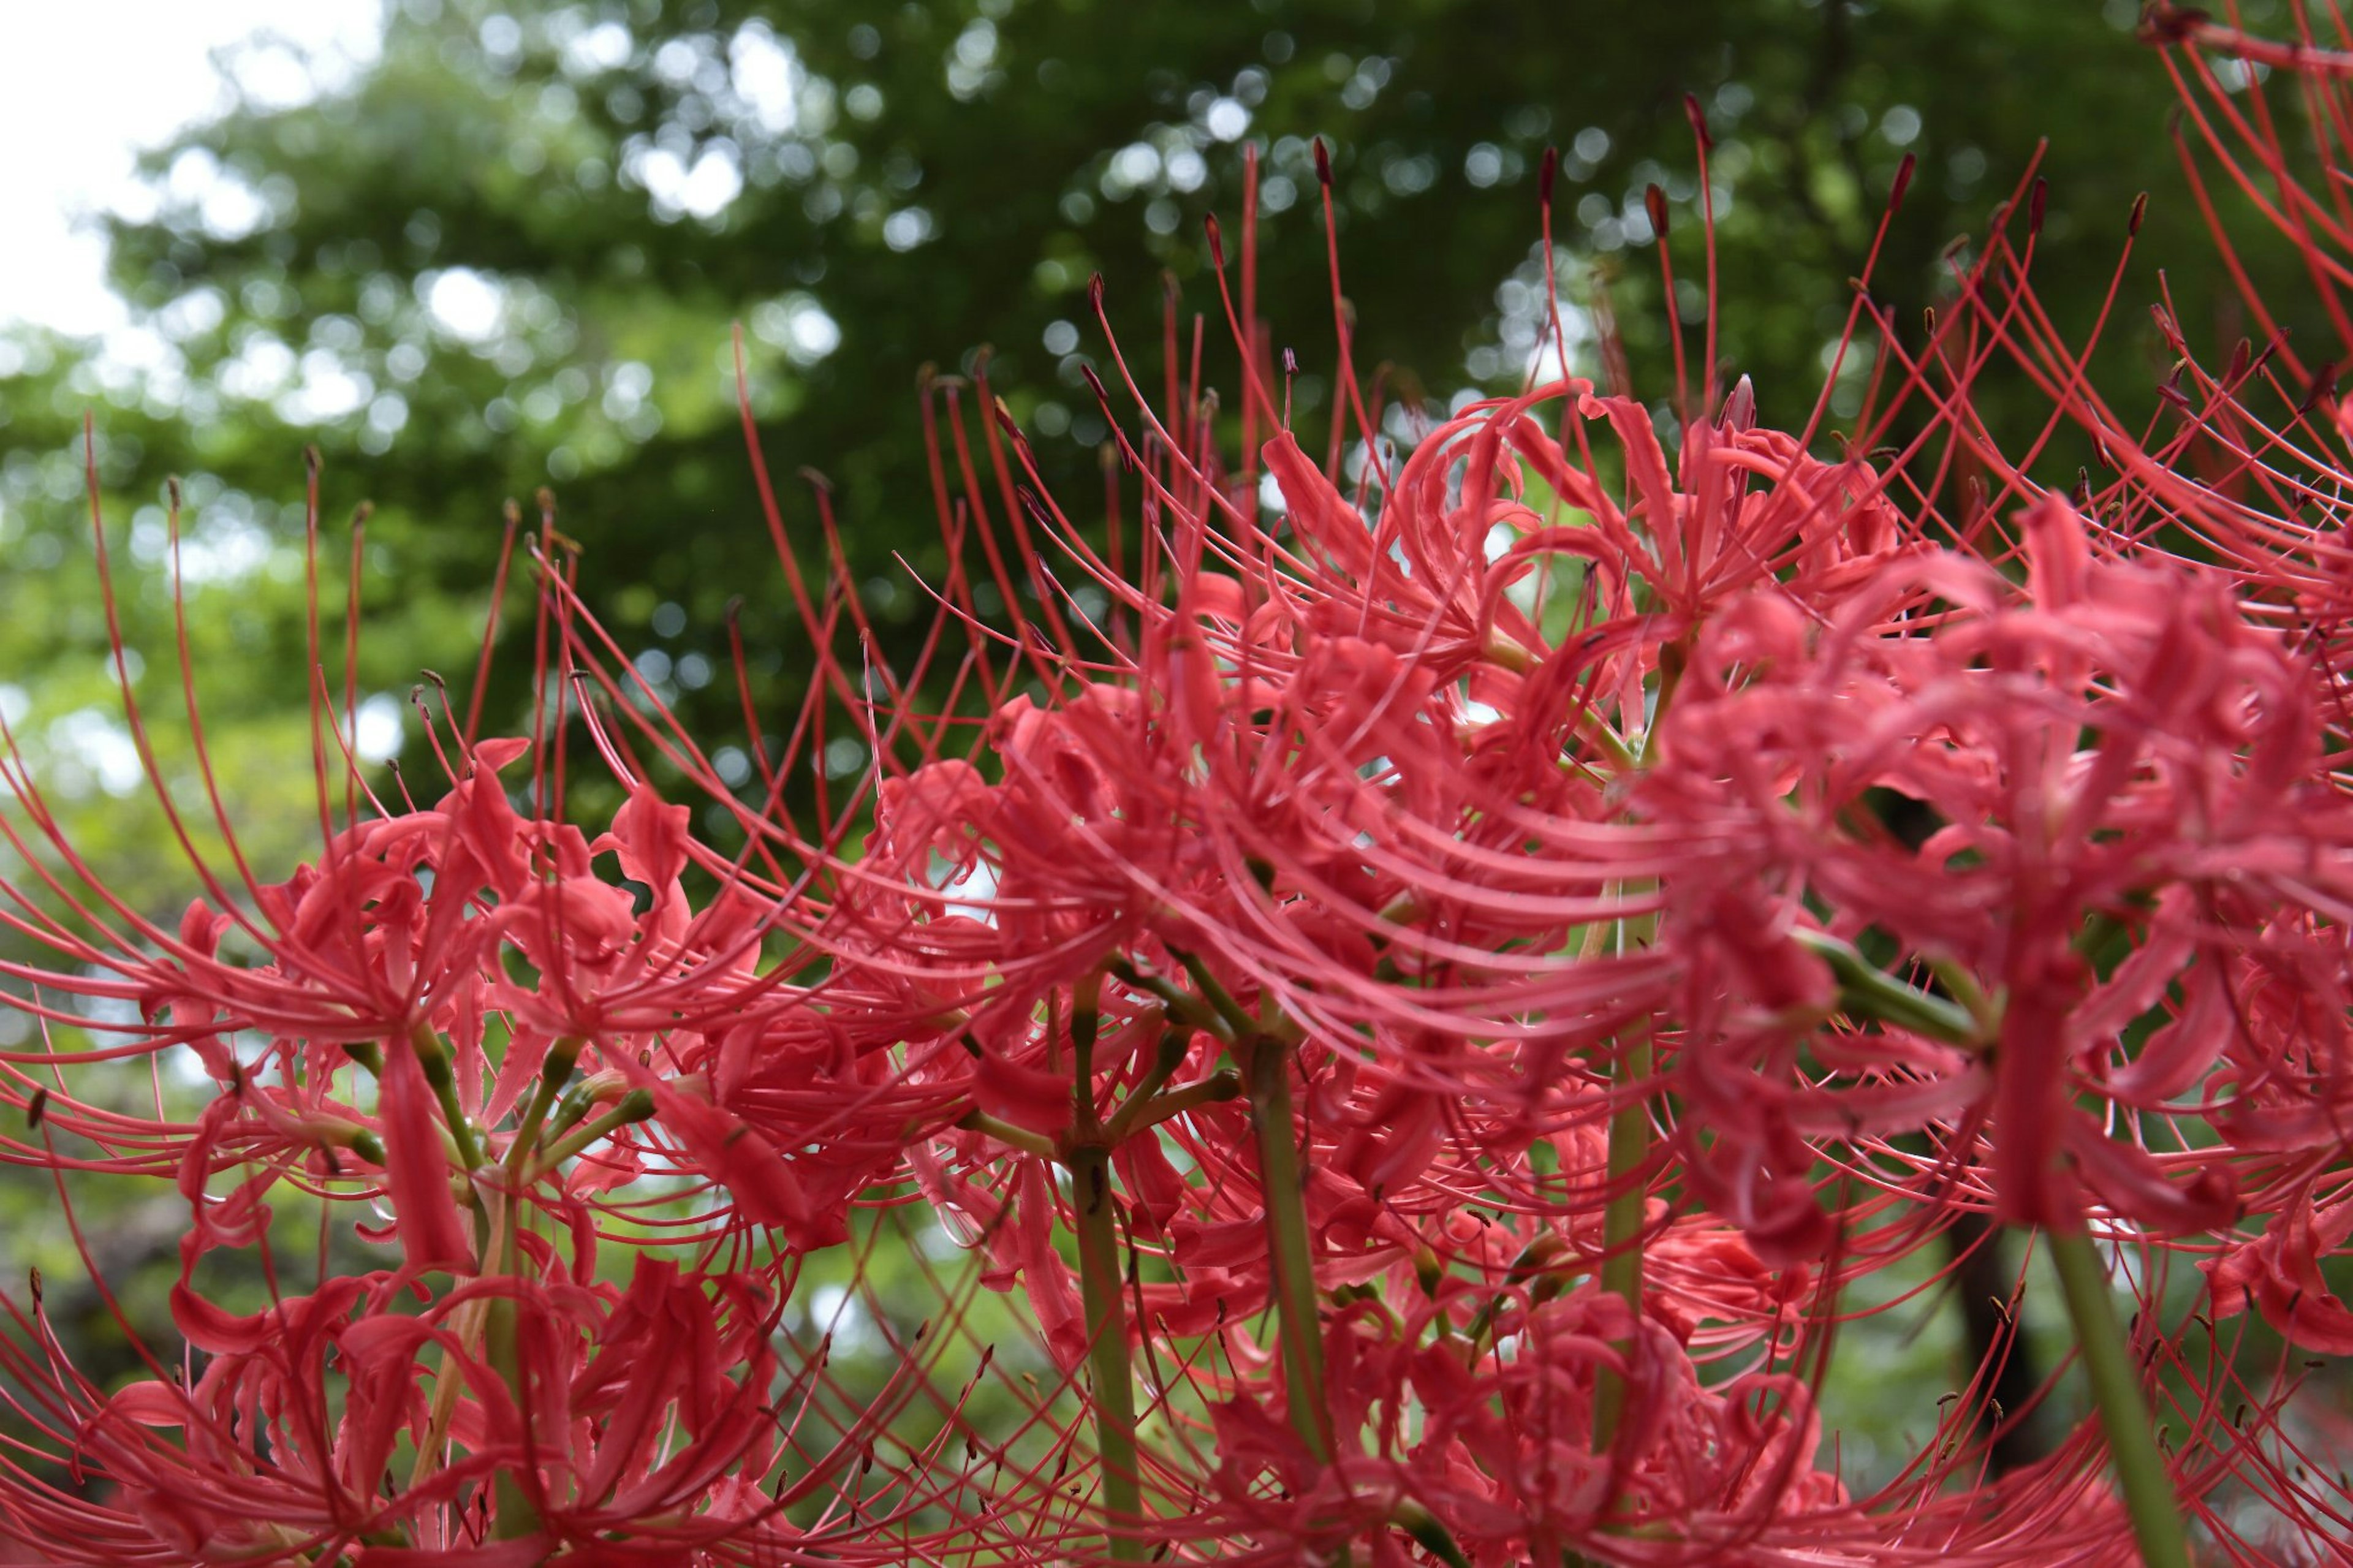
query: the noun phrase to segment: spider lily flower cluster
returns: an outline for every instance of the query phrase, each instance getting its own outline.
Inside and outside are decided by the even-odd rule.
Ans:
[[[761,470],[768,521],[818,663],[802,713],[747,737],[763,788],[732,792],[586,609],[553,523],[527,534],[541,712],[563,725],[515,741],[420,702],[443,788],[370,794],[335,741],[349,707],[317,681],[318,855],[282,880],[198,850],[134,708],[134,731],[202,892],[175,923],[127,904],[80,860],[8,738],[8,992],[44,1043],[5,1053],[6,1159],[71,1183],[171,1184],[187,1214],[165,1347],[105,1384],[79,1371],[37,1279],[9,1297],[0,1534],[17,1561],[379,1567],[1157,1560],[1476,1564],[2299,1563],[2342,1560],[2353,1501],[2325,1459],[2346,1415],[2303,1358],[2353,1355],[2353,1320],[2323,1270],[2349,1231],[2347,924],[2353,894],[2331,400],[2301,388],[2270,429],[2256,357],[2168,397],[2166,426],[2125,430],[2026,288],[2041,198],[2023,187],[1921,334],[1857,300],[1848,350],[1874,355],[1870,402],[1847,429],[1771,430],[1706,352],[1664,409],[1574,374],[1557,340],[1524,395],[1472,404],[1398,452],[1338,321],[1339,410],[1319,457],[1294,428],[1249,280],[1209,236],[1240,405],[1221,423],[1171,306],[1164,391],[1147,393],[1113,344],[1113,509],[1098,526],[1065,515],[986,379],[926,386],[934,489],[950,562],[919,661],[884,668],[845,573],[809,582]],[[2015,1235],[2002,1325],[1892,1479],[1850,1481],[1818,1395],[1840,1334],[1883,1274],[1923,1289]],[[1973,415],[1972,384],[1997,361],[2040,381],[2115,464],[2105,489],[2045,490]],[[2020,1405],[1998,1397],[2031,1289],[2063,1308],[2073,1352]],[[173,1055],[209,1086],[193,1117],[125,1110],[122,1063]],[[831,729],[875,759],[854,795],[786,809]],[[594,837],[566,812],[566,767],[596,756],[625,802]],[[2029,1463],[1996,1459],[2005,1437],[2073,1422]],[[316,1219],[316,1258],[287,1245],[282,1210]],[[2173,18],[2182,47],[2236,46]]]

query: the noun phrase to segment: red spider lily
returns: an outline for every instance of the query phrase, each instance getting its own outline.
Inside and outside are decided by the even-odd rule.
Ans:
[[[776,1315],[758,1281],[735,1276],[692,1278],[642,1258],[628,1289],[506,1278],[438,1298],[419,1312],[396,1310],[424,1296],[411,1271],[331,1280],[314,1296],[284,1300],[232,1339],[206,1338],[209,1364],[192,1384],[159,1375],[106,1395],[76,1382],[64,1365],[14,1367],[38,1391],[82,1487],[103,1477],[118,1500],[102,1509],[52,1486],[34,1486],[11,1499],[17,1521],[53,1540],[89,1542],[70,1562],[131,1561],[119,1543],[146,1531],[160,1550],[225,1561],[306,1561],[357,1545],[363,1563],[537,1563],[558,1552],[582,1561],[683,1561],[714,1541],[799,1541],[775,1497],[714,1486],[725,1476],[769,1472],[789,1429],[782,1410],[811,1397],[813,1367],[784,1380],[765,1340]],[[507,1311],[514,1368],[487,1363],[474,1321]]]
[[[2347,870],[2343,811],[2315,773],[2315,724],[2304,670],[2271,637],[2245,629],[2214,585],[2134,568],[2096,566],[2060,582],[2053,563],[2080,527],[2063,508],[2030,532],[2030,607],[1979,568],[1906,563],[1822,634],[1701,650],[1643,797],[1645,812],[1755,846],[1677,885],[1702,908],[1761,881],[1794,912],[1776,921],[1668,919],[1665,930],[1700,942],[1699,963],[1745,945],[1750,952],[1712,965],[1716,1026],[1781,1056],[1811,1027],[1806,996],[1766,980],[1750,997],[1721,979],[1822,964],[1809,930],[1852,942],[1883,932],[1905,953],[1957,965],[1986,994],[2006,994],[1999,1028],[1962,1019],[1965,1038],[1941,1045],[1909,1032],[1850,1092],[1791,1088],[1780,1110],[1799,1129],[1835,1122],[1874,1133],[1990,1112],[1996,1204],[2010,1217],[2045,1225],[2066,1207],[2052,1188],[2060,1148],[2110,1205],[2174,1230],[2204,1230],[2231,1217],[2221,1191],[2202,1207],[2164,1184],[2137,1148],[2065,1113],[2069,1080],[2102,1082],[2114,1103],[2160,1116],[2221,1063],[2234,1021],[2213,966],[2291,911],[2337,908]],[[1943,826],[1915,851],[1853,826],[1871,788],[1920,802]],[[2150,945],[2098,984],[2075,950],[2088,921],[2143,926]],[[2187,968],[2187,997],[2131,1059],[2102,1058]],[[1893,595],[1946,600],[1928,637],[1883,612]],[[1770,664],[1770,675],[1725,688],[1719,674],[1744,661]],[[1871,1062],[1866,1042],[1836,1042],[1853,1068]],[[1729,1068],[1694,1062],[1703,1079]]]
[[[450,784],[429,807],[335,790],[321,673],[318,858],[279,880],[202,856],[157,783],[204,897],[172,930],[111,895],[12,760],[10,932],[47,956],[10,969],[53,1026],[139,1007],[102,1049],[14,1052],[5,1092],[35,1125],[5,1155],[66,1175],[173,1173],[190,1219],[170,1309],[185,1350],[107,1391],[77,1373],[38,1299],[0,1353],[31,1436],[0,1477],[0,1530],[91,1542],[79,1561],[426,1565],[1134,1560],[1992,1564],[2316,1558],[2348,1538],[2344,1489],[2313,1478],[2318,1402],[2238,1353],[2252,1321],[2330,1356],[2353,1345],[2322,1265],[2343,1244],[2348,845],[2333,538],[2295,514],[2331,470],[2244,408],[2259,361],[2175,394],[2197,440],[2126,432],[2027,286],[2041,201],[2025,184],[1934,327],[1908,342],[1860,297],[1841,351],[1877,350],[1871,398],[1841,443],[1761,427],[1746,382],[1721,398],[1715,350],[1661,409],[1557,366],[1394,450],[1337,310],[1339,407],[1320,463],[1275,403],[1246,219],[1237,306],[1213,232],[1221,309],[1242,357],[1242,455],[1230,465],[1172,346],[1162,404],[1111,353],[1134,407],[1102,532],[1060,510],[1009,417],[967,430],[958,387],[923,390],[948,566],[915,664],[877,664],[821,484],[812,502],[832,574],[812,583],[760,471],[769,525],[818,668],[780,759],[747,710],[762,789],[739,799],[586,610],[548,526],[534,553],[540,734],[480,742],[475,714],[428,726]],[[1947,1242],[1990,1215],[2032,1234],[2054,1271],[2095,1408],[2038,1461],[1997,1470],[1998,1437],[2062,1413],[2055,1379],[2000,1409],[2018,1309],[1894,1480],[1853,1486],[1825,1447],[1821,1381],[1857,1297]],[[2096,435],[2120,479],[2070,506],[1984,428],[1970,387],[2002,355]],[[111,1109],[105,1063],[187,1048],[213,1089],[191,1121]],[[292,1289],[273,1209],[311,1208],[384,1256]],[[784,784],[834,725],[855,731],[873,773],[794,820]],[[568,820],[565,734],[596,754],[627,802],[596,837]],[[824,1318],[889,1363],[877,1377],[840,1371]],[[987,1290],[1018,1303],[1027,1342],[999,1356]],[[732,855],[698,836],[682,789],[741,830]],[[2274,518],[2194,466],[2221,449]],[[2000,496],[1954,504],[1957,467],[1995,476]],[[2202,1278],[2227,1331],[2167,1292]],[[976,613],[981,570],[1008,607],[1004,631]],[[2162,16],[2209,48],[2239,37]],[[267,1295],[222,1289],[242,1262]]]
[[[2320,1260],[2341,1249],[2353,1229],[2353,1210],[2341,1198],[2318,1211],[2307,1191],[2291,1205],[2276,1212],[2260,1240],[2237,1248],[2207,1265],[2219,1311],[2254,1310],[2291,1342],[2307,1350],[2335,1355],[2353,1353],[2353,1313],[2338,1300],[2321,1274]]]

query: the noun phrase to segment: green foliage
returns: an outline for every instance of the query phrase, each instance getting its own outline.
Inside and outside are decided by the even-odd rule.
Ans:
[[[301,444],[324,450],[331,520],[372,499],[366,689],[398,693],[422,667],[464,668],[508,499],[554,486],[592,595],[705,735],[733,726],[721,615],[740,595],[764,712],[785,711],[802,668],[734,423],[730,323],[744,323],[750,390],[776,471],[814,467],[838,485],[848,549],[887,635],[907,636],[929,609],[893,561],[941,563],[913,385],[923,363],[972,369],[978,346],[1072,505],[1092,506],[1098,416],[1080,367],[1108,363],[1085,293],[1097,271],[1140,381],[1157,386],[1163,272],[1207,321],[1207,381],[1234,380],[1200,230],[1206,213],[1237,216],[1241,139],[1268,150],[1262,309],[1303,363],[1294,402],[1311,431],[1325,418],[1333,328],[1309,137],[1331,141],[1345,280],[1366,363],[1395,363],[1390,396],[1430,410],[1460,387],[1515,384],[1542,312],[1534,174],[1546,144],[1560,145],[1563,248],[1606,277],[1642,391],[1668,393],[1666,339],[1641,192],[1654,179],[1670,193],[1681,275],[1699,278],[1694,150],[1682,95],[1707,106],[1721,224],[1724,357],[1756,378],[1767,420],[1802,424],[1900,156],[1923,160],[1873,286],[1902,321],[1936,298],[1947,240],[1982,224],[2049,134],[2054,192],[2037,277],[2058,321],[2088,325],[2137,190],[2160,188],[2144,246],[2167,258],[2193,324],[2221,309],[2162,128],[2170,89],[2119,5],[1717,0],[1648,7],[1472,0],[1141,6],[1080,0],[527,5],[412,0],[394,7],[381,62],[347,89],[291,110],[249,107],[149,158],[175,200],[113,230],[116,281],[169,343],[159,376],[109,374],[55,343],[2,356],[10,580],[48,560],[68,606],[88,602],[66,447],[83,407],[97,407],[117,526],[174,470],[218,483],[191,521],[197,541],[257,525],[281,552],[295,541]],[[290,585],[264,570],[240,606],[256,619],[237,662],[259,707],[302,699]],[[98,646],[80,623],[69,637],[0,630],[0,662],[38,685]],[[812,508],[788,490],[787,523],[814,555]],[[499,713],[519,714],[522,666],[512,659]]]

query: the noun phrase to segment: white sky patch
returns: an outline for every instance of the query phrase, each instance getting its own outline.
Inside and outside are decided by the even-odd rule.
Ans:
[[[73,5],[0,4],[0,58],[15,64],[0,108],[0,210],[9,214],[7,244],[0,247],[0,324],[33,323],[73,335],[115,337],[129,330],[127,311],[105,287],[105,245],[89,219],[106,209],[153,210],[132,170],[138,150],[163,143],[185,126],[227,110],[237,100],[233,79],[259,102],[282,107],[348,80],[380,51],[383,0],[78,0]],[[231,227],[240,216],[233,188],[194,192],[208,226]],[[247,43],[266,30],[273,41]]]
[[[402,746],[404,705],[392,694],[379,692],[364,699],[358,706],[353,724],[354,751],[366,763],[380,763],[397,755]]]
[[[1259,487],[1259,500],[1262,511],[1278,516],[1287,514],[1289,504],[1274,474],[1268,472],[1261,476]]]
[[[499,332],[505,300],[504,289],[487,275],[470,268],[451,268],[418,279],[417,294],[443,331],[469,344],[485,343]]]
[[[749,315],[753,331],[759,339],[783,350],[797,364],[814,364],[829,355],[840,345],[840,326],[812,296],[797,292],[756,305]],[[722,362],[722,371],[732,377],[732,357]]]
[[[997,923],[995,903],[998,887],[997,873],[986,861],[976,860],[967,874],[944,885],[942,891],[955,896],[943,902],[942,912],[946,915],[964,915],[992,926]]]
[[[573,37],[563,48],[563,66],[568,73],[577,77],[586,77],[620,68],[629,61],[635,46],[629,29],[618,21],[606,20]]]
[[[1251,118],[1249,109],[1232,97],[1220,97],[1210,105],[1205,116],[1205,127],[1218,141],[1229,142],[1236,141],[1247,131]]]
[[[934,220],[926,208],[911,205],[892,213],[882,222],[882,235],[886,245],[894,251],[902,252],[913,249],[931,237],[934,231]]]
[[[82,709],[59,718],[49,726],[48,740],[57,754],[79,763],[108,795],[121,798],[133,793],[146,781],[138,750],[127,727],[121,721],[95,709]],[[75,794],[70,777],[62,770],[60,776],[69,795]]]
[[[223,363],[216,376],[221,387],[232,396],[256,400],[272,397],[285,388],[296,371],[298,361],[293,350],[280,339],[258,333],[251,337],[235,357]]]
[[[193,536],[183,536],[178,563],[181,580],[190,585],[238,583],[247,579],[269,560],[274,541],[270,532],[248,518],[231,517],[204,521]]]
[[[111,204],[121,215],[139,220],[152,219],[164,206],[195,214],[206,234],[219,240],[233,240],[253,232],[269,215],[269,206],[259,192],[223,166],[209,151],[192,147],[176,155],[158,187],[135,185]]]
[[[705,220],[714,217],[733,202],[744,187],[743,171],[733,143],[723,138],[705,144],[690,165],[678,153],[660,147],[649,147],[631,163],[631,172],[651,196],[658,216],[674,216],[682,212]]]
[[[303,354],[300,362],[301,379],[293,388],[276,402],[280,416],[294,425],[314,425],[340,419],[365,405],[375,391],[369,376],[348,369],[339,357],[325,349],[313,349]]]
[[[788,43],[780,39],[764,22],[753,21],[740,28],[729,44],[732,86],[754,121],[771,135],[781,135],[795,128],[801,70]]]

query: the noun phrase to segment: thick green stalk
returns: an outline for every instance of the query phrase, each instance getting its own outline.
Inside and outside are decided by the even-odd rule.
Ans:
[[[1652,1072],[1652,1043],[1646,1025],[1637,1038],[1625,1045],[1616,1077],[1623,1099],[1612,1115],[1609,1138],[1607,1172],[1611,1193],[1604,1215],[1604,1255],[1599,1276],[1603,1291],[1625,1300],[1638,1322],[1642,1310],[1643,1246],[1647,1185],[1640,1177],[1650,1153],[1650,1123],[1647,1096],[1642,1088]],[[1595,1389],[1594,1436],[1597,1451],[1612,1446],[1623,1414],[1626,1388],[1622,1377],[1606,1368],[1598,1373]],[[1631,1352],[1631,1341],[1620,1341],[1620,1351]]]
[[[510,1190],[496,1231],[498,1271],[510,1276],[519,1274],[516,1228],[522,1218],[522,1184],[531,1169],[543,1123],[575,1068],[584,1042],[577,1037],[565,1037],[552,1043],[503,1163]],[[512,1298],[492,1298],[485,1302],[484,1352],[490,1365],[501,1375],[522,1410],[528,1401],[518,1349],[516,1303]],[[538,1531],[543,1521],[536,1507],[512,1468],[498,1471],[493,1483],[497,1514],[493,1539],[518,1539]]]
[[[1097,1438],[1102,1463],[1108,1554],[1115,1561],[1143,1561],[1143,1542],[1135,1532],[1141,1515],[1136,1421],[1129,1352],[1124,1278],[1111,1190],[1110,1150],[1098,1142],[1073,1148],[1069,1156]]]
[[[1602,1290],[1625,1301],[1636,1324],[1642,1316],[1647,1183],[1641,1177],[1650,1157],[1649,1082],[1654,1068],[1654,1047],[1647,1021],[1623,1045],[1613,1074],[1620,1100],[1611,1118],[1607,1153],[1607,1174],[1610,1194],[1604,1215],[1604,1254],[1598,1278]],[[1659,738],[1676,698],[1691,651],[1688,637],[1660,647],[1656,694],[1632,767],[1645,771],[1657,757]],[[1627,1390],[1623,1378],[1605,1367],[1597,1372],[1594,1394],[1594,1440],[1597,1452],[1612,1447],[1622,1420]],[[1630,945],[1646,945],[1656,934],[1657,915],[1648,913],[1615,921],[1607,931],[1621,952]],[[1632,1339],[1616,1342],[1620,1353],[1631,1353]]]
[[[2045,1233],[2142,1561],[2149,1568],[2189,1568],[2186,1537],[2168,1471],[2154,1439],[2150,1412],[2108,1286],[2106,1270],[2088,1231],[2077,1228]]]
[[[1313,1266],[1313,1250],[1303,1200],[1303,1184],[1294,1138],[1288,1052],[1280,1043],[1261,1037],[1242,1046],[1243,1072],[1259,1146],[1267,1226],[1292,1426],[1315,1458],[1328,1463],[1335,1453],[1324,1392],[1320,1322]]]
[[[1074,984],[1069,1033],[1072,1050],[1073,1096],[1072,1122],[1063,1160],[1071,1177],[1098,1450],[1102,1465],[1106,1549],[1113,1561],[1142,1562],[1140,1473],[1123,1263],[1112,1190],[1111,1140],[1105,1136],[1094,1103],[1093,1058],[1101,1025],[1100,991],[1103,973],[1092,971]]]
[[[497,1296],[485,1300],[483,1352],[488,1364],[497,1373],[513,1395],[519,1411],[528,1409],[528,1394],[524,1386],[518,1348],[516,1302],[512,1297]],[[528,1536],[539,1530],[543,1520],[513,1467],[504,1467],[496,1471],[493,1480],[496,1516],[492,1529],[493,1540],[512,1540]],[[520,1216],[520,1194],[510,1193],[496,1219],[491,1254],[500,1273],[512,1278],[519,1270],[515,1227]]]

